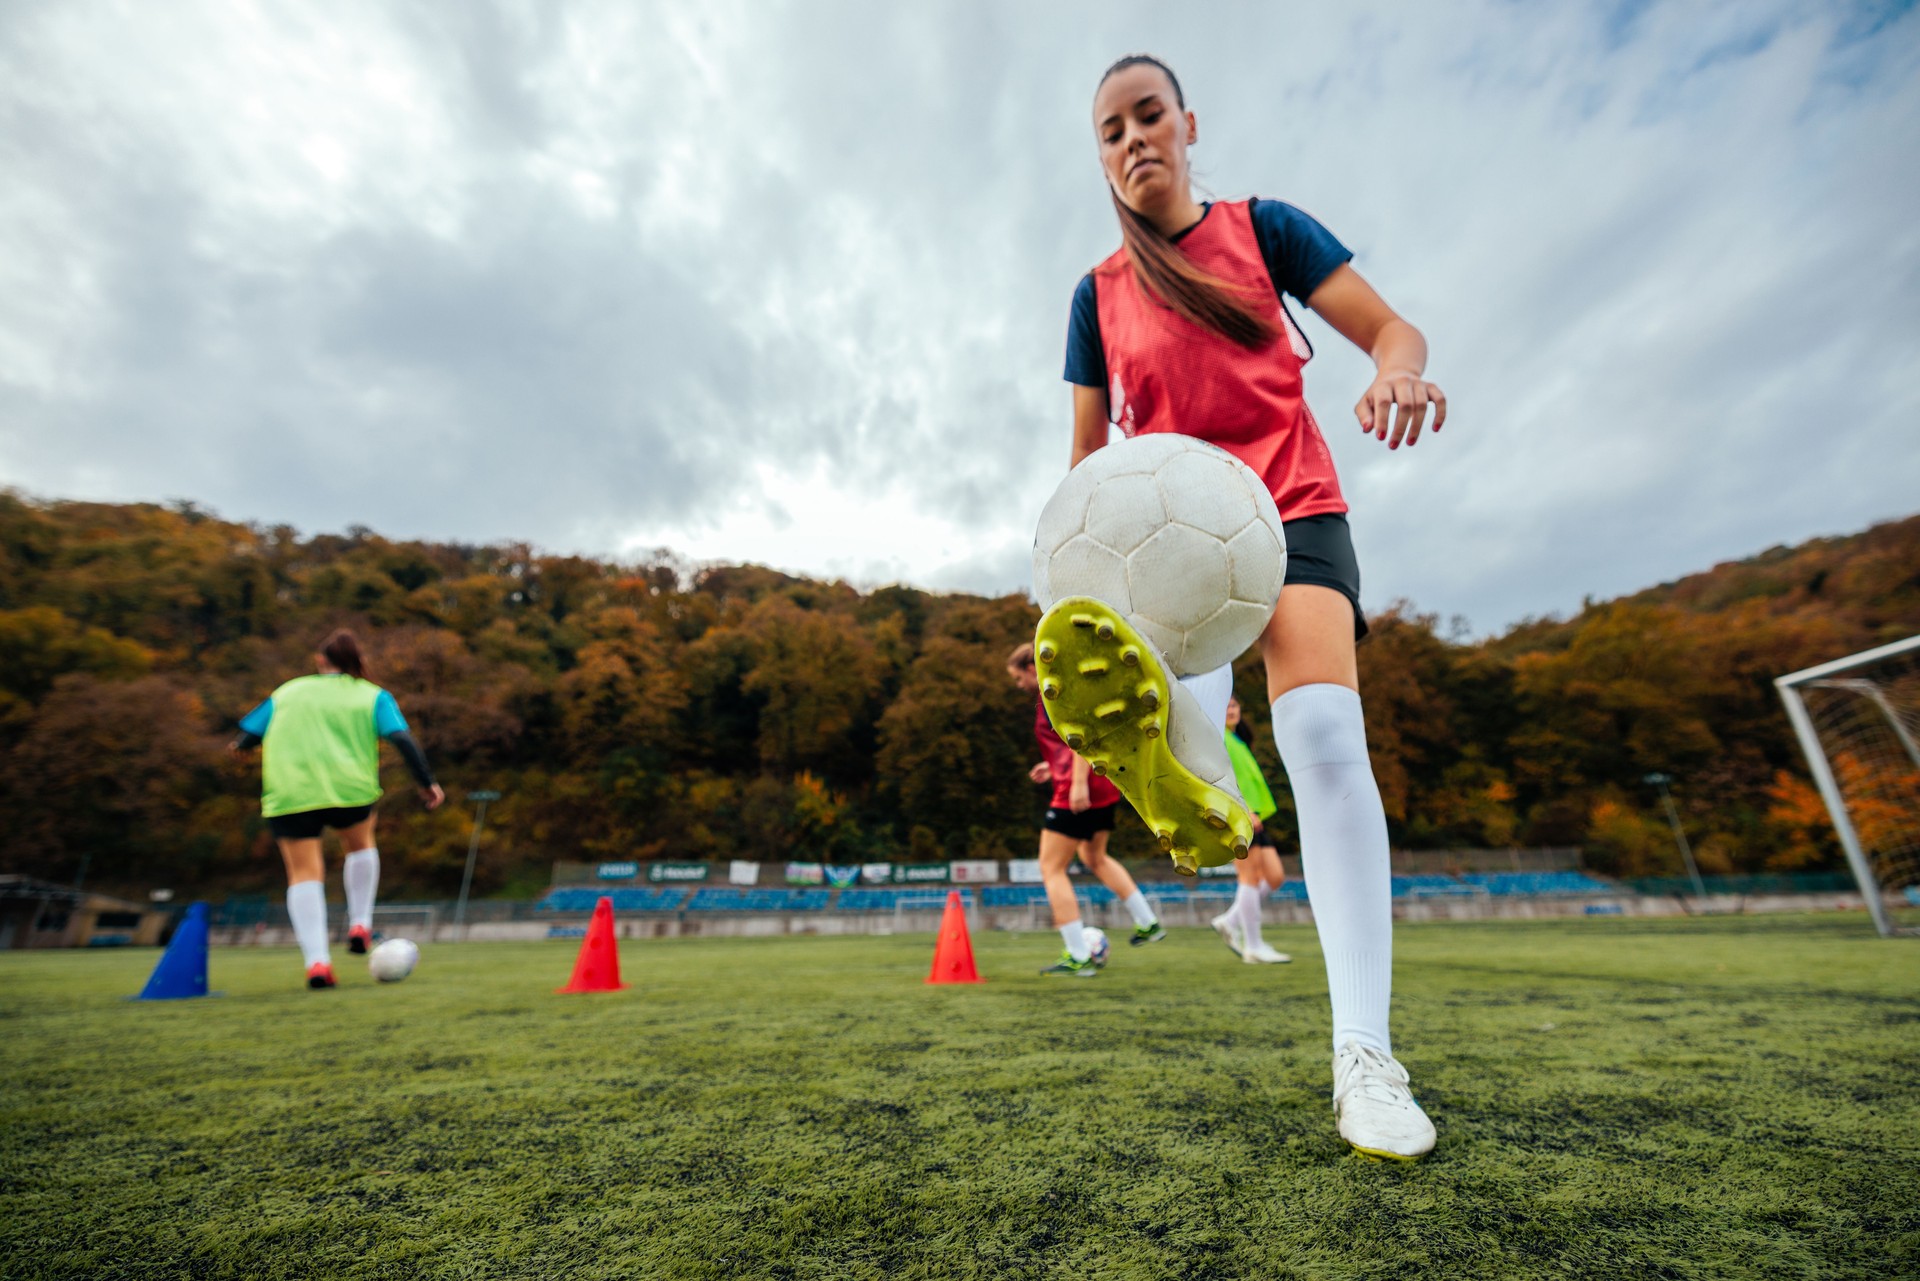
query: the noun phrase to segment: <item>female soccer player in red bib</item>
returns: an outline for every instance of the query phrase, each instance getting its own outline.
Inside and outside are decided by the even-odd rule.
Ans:
[[[1110,433],[1176,432],[1208,441],[1234,454],[1266,480],[1282,518],[1288,547],[1285,582],[1261,645],[1276,740],[1295,799],[1305,879],[1327,966],[1333,1014],[1334,1106],[1342,1138],[1368,1154],[1411,1160],[1431,1150],[1435,1130],[1409,1091],[1407,1073],[1392,1055],[1388,1029],[1391,959],[1391,891],[1386,824],[1366,748],[1354,644],[1366,632],[1344,500],[1322,432],[1303,399],[1302,368],[1312,351],[1282,301],[1290,293],[1373,359],[1377,373],[1354,408],[1359,427],[1394,449],[1417,442],[1430,416],[1436,432],[1446,417],[1442,392],[1424,378],[1426,343],[1348,264],[1351,254],[1315,219],[1277,200],[1197,203],[1191,191],[1187,152],[1199,135],[1174,73],[1156,59],[1135,55],[1113,64],[1097,88],[1093,117],[1101,162],[1121,228],[1123,245],[1082,280],[1073,298],[1066,377],[1074,386],[1074,464],[1108,443]],[[1133,797],[1150,770],[1116,771],[1116,780],[1142,813],[1180,791],[1165,776],[1179,771],[1180,725],[1150,714],[1106,730],[1102,751],[1154,750],[1154,797]],[[1223,669],[1181,680],[1221,733],[1232,673]],[[1222,813],[1219,790],[1194,777],[1186,794],[1209,798],[1200,817],[1226,841],[1251,825],[1241,812]],[[1120,661],[1140,665],[1144,639],[1111,612],[1096,627]],[[1086,702],[1084,721],[1096,710],[1065,661],[1042,674],[1054,677],[1056,708]],[[1042,667],[1074,637],[1065,619],[1048,619],[1039,630]],[[1178,721],[1183,693],[1155,688],[1156,704]],[[1141,734],[1155,742],[1132,747],[1111,735]],[[1095,619],[1072,620],[1090,637]]]

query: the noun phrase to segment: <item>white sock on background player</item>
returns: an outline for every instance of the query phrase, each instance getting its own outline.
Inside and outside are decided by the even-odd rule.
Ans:
[[[1157,917],[1142,891],[1136,889],[1132,895],[1122,901],[1122,905],[1128,912],[1137,928],[1144,929],[1156,923]]]
[[[376,846],[347,854],[344,861],[343,878],[347,901],[349,926],[364,926],[370,929],[379,876],[379,855]]]
[[[1261,902],[1264,886],[1242,883],[1237,886],[1234,902],[1230,910],[1235,916],[1241,928],[1246,947],[1251,948],[1257,946],[1263,941],[1261,935]]]
[[[324,885],[319,881],[306,881],[289,885],[286,897],[288,911],[305,966],[330,961],[329,952]]]
[[[1084,962],[1090,958],[1090,949],[1085,939],[1083,922],[1077,919],[1058,928],[1064,945],[1072,960]]]
[[[1342,685],[1312,684],[1289,691],[1272,704],[1274,736],[1295,798],[1304,878],[1328,973],[1336,1049],[1351,1040],[1391,1054],[1388,1026],[1391,985],[1391,876],[1385,816],[1367,751],[1360,695]]]

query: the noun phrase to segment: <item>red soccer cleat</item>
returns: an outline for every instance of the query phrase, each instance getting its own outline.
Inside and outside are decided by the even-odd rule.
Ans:
[[[307,986],[312,989],[330,989],[336,986],[335,978],[329,962],[316,962],[307,969]]]
[[[348,930],[347,943],[349,952],[356,955],[365,954],[370,951],[372,934],[369,927],[362,925],[355,925]]]

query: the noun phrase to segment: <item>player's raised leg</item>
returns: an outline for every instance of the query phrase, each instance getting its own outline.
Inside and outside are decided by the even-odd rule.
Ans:
[[[1166,933],[1151,905],[1126,868],[1107,854],[1109,833],[1102,831],[1081,844],[1078,853],[1084,867],[1114,894],[1131,918],[1134,928],[1129,940],[1133,947],[1165,939]]]
[[[1231,765],[1218,733],[1192,693],[1173,678],[1155,646],[1116,608],[1095,598],[1071,596],[1057,601],[1043,616],[1036,633],[1035,647],[1043,706],[1056,732],[1102,776],[1118,787],[1183,874],[1193,875],[1200,866],[1217,866],[1245,853],[1250,843],[1253,820],[1234,790]]]
[[[1355,604],[1331,587],[1296,582],[1285,587],[1262,644],[1273,707],[1274,736],[1291,784],[1299,823],[1303,871],[1326,964],[1333,1015],[1334,1103],[1340,1132],[1356,1149],[1372,1155],[1412,1160],[1432,1149],[1434,1128],[1411,1094],[1405,1069],[1392,1056],[1389,1028],[1392,952],[1391,879],[1385,815],[1367,752],[1354,649]]]
[[[348,949],[355,954],[364,954],[370,950],[372,939],[372,918],[379,878],[379,854],[375,841],[376,815],[370,812],[364,820],[340,830],[340,837],[346,853],[343,865],[343,880],[347,899],[348,921]]]

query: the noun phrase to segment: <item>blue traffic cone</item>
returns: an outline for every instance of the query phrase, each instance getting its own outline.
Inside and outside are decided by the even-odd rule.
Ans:
[[[206,902],[195,902],[190,907],[138,998],[142,1000],[161,1000],[209,996],[208,967],[209,942],[208,933],[208,908]]]

